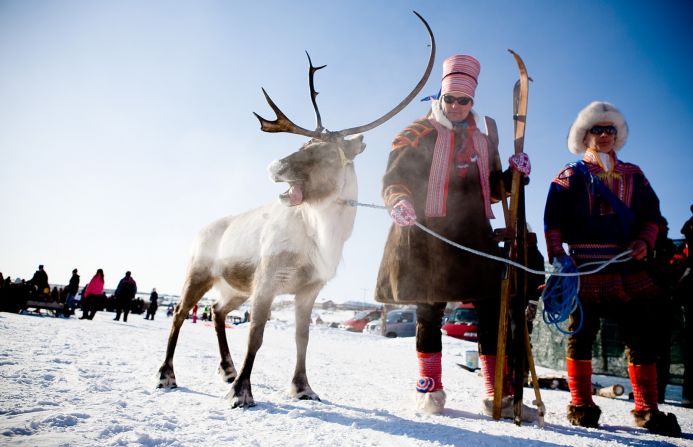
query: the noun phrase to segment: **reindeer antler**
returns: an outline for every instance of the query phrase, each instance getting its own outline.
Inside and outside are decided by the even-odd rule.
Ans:
[[[277,118],[272,121],[267,120],[253,112],[260,122],[262,131],[269,132],[287,132],[327,141],[342,139],[347,136],[368,131],[382,124],[394,116],[406,106],[422,89],[430,76],[435,58],[436,47],[434,36],[430,27],[424,18],[414,10],[413,13],[423,22],[429,35],[431,49],[427,67],[421,79],[411,92],[394,108],[379,118],[365,125],[332,132],[323,128],[320,114],[316,100],[318,94],[314,87],[314,72],[327,66],[314,67],[308,53],[306,51],[309,61],[309,83],[311,94],[311,98],[316,115],[316,130],[310,131],[295,124],[278,108],[263,88],[262,90],[268,103],[274,112]]]
[[[317,105],[316,98],[319,92],[316,91],[314,87],[314,75],[317,70],[327,67],[323,65],[319,67],[313,67],[312,61],[308,52],[306,51],[310,66],[309,69],[309,85],[311,93],[311,100],[315,111],[316,117],[316,131],[321,132],[325,129],[322,125],[321,116]]]

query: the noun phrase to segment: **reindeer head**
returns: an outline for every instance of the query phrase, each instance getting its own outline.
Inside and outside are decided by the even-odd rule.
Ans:
[[[274,162],[268,167],[272,181],[289,183],[289,189],[280,196],[280,201],[289,206],[299,205],[305,201],[321,200],[329,197],[337,192],[346,175],[353,171],[352,160],[366,148],[361,136],[349,140],[346,137],[370,130],[389,120],[405,107],[422,89],[431,73],[435,57],[435,40],[429,25],[419,14],[413,11],[425,26],[429,35],[431,48],[427,67],[421,79],[411,92],[400,103],[387,113],[368,124],[338,131],[329,131],[323,127],[316,99],[318,94],[314,87],[314,73],[326,66],[314,67],[308,53],[309,67],[309,84],[312,101],[316,116],[316,129],[312,131],[296,125],[279,109],[263,88],[263,94],[277,118],[271,122],[254,113],[260,122],[262,132],[286,132],[311,137],[310,141],[302,146],[298,151],[280,160]]]
[[[353,159],[364,150],[363,135],[350,139],[344,139],[338,142],[332,142],[312,139],[301,147],[300,150],[280,160],[272,162],[268,168],[272,180],[276,182],[285,182],[289,184],[289,189],[280,195],[280,199],[286,206],[294,206],[299,205],[305,201],[314,203],[339,195],[347,183],[348,176],[353,175]]]

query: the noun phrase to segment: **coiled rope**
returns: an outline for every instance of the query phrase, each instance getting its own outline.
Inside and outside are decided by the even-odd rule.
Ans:
[[[576,333],[581,329],[583,321],[583,312],[582,305],[579,299],[579,277],[570,276],[568,277],[561,277],[554,275],[550,275],[546,282],[546,285],[542,294],[542,298],[544,302],[543,317],[544,322],[549,325],[554,325],[558,331],[564,334],[569,335]],[[554,271],[562,273],[578,273],[576,266],[569,257],[565,256],[554,260],[553,265]],[[577,310],[579,313],[579,326],[573,331],[567,331],[562,329],[559,324],[567,320],[572,313]]]
[[[549,272],[533,269],[511,260],[467,247],[450,240],[417,222],[414,224],[423,231],[436,238],[454,247],[482,257],[507,264],[531,274],[544,275],[549,274],[542,296],[544,303],[543,319],[547,324],[554,325],[562,333],[570,335],[579,331],[582,326],[582,306],[579,299],[579,276],[597,273],[614,263],[628,262],[632,250],[629,249],[605,261],[599,261],[582,264],[581,268],[590,265],[598,265],[593,270],[579,271],[568,255],[552,264],[553,270]],[[558,325],[567,320],[572,313],[578,309],[580,316],[580,322],[576,330],[571,332],[563,330]],[[351,206],[388,210],[386,206],[358,202],[354,200],[344,200],[345,203]]]

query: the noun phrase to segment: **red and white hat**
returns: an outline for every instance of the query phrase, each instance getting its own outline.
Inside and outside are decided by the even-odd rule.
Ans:
[[[480,64],[478,60],[471,56],[467,55],[454,55],[444,60],[443,65],[443,71],[441,91],[441,95],[453,92],[464,94],[472,98],[474,98],[476,88],[478,84],[478,78],[480,71]]]

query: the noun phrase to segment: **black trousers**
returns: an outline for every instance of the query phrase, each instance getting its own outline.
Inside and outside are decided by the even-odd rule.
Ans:
[[[579,332],[568,337],[567,357],[577,360],[591,360],[593,344],[600,326],[600,317],[613,318],[617,323],[622,340],[627,348],[626,353],[629,362],[638,365],[653,364],[657,359],[657,337],[650,334],[657,331],[661,310],[655,300],[644,298],[636,298],[626,302],[614,302],[598,304],[583,301],[582,327]],[[570,317],[569,331],[573,331],[577,328],[580,322],[579,312],[575,311]]]
[[[442,303],[428,304],[421,303],[417,305],[416,346],[417,352],[428,353],[442,352],[442,335],[441,331],[443,314],[447,303]],[[473,303],[479,319],[478,328],[478,346],[479,354],[488,355],[495,355],[497,347],[499,308],[499,303],[495,300],[484,300]]]
[[[116,314],[115,320],[119,320],[121,313],[123,314],[123,321],[127,321],[128,313],[129,315],[132,299],[133,298],[118,297],[116,303],[117,303]]]
[[[90,294],[83,298],[81,303],[82,313],[82,319],[87,319],[92,320],[97,312],[101,307],[103,298],[103,295],[96,295]]]

